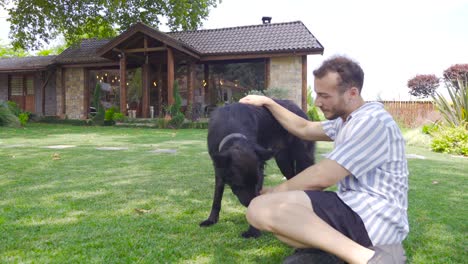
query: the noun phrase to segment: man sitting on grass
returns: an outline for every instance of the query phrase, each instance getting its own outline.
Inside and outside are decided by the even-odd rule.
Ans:
[[[291,263],[303,256],[313,263],[321,263],[323,254],[304,254],[304,249],[318,249],[332,254],[349,263],[405,263],[405,256],[401,244],[409,232],[407,212],[408,169],[405,154],[405,143],[399,128],[389,113],[385,111],[382,104],[374,102],[366,103],[361,96],[364,77],[363,71],[357,63],[345,57],[339,56],[325,61],[314,73],[314,88],[317,95],[315,103],[322,111],[328,120],[323,122],[311,122],[298,117],[267,97],[250,95],[239,100],[243,103],[266,107],[286,130],[302,139],[318,141],[334,141],[335,145],[334,150],[318,163],[306,169],[294,177],[275,187],[262,189],[262,194],[253,200],[248,207],[247,216],[249,223],[259,229],[271,232],[280,240],[297,249],[296,254],[288,258],[286,262]],[[338,188],[337,192],[323,191],[336,183]]]

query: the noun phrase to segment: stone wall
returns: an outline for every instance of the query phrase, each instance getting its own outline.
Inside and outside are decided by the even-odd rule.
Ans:
[[[85,78],[85,72],[84,68],[65,68],[63,73],[64,83],[66,92],[65,93],[65,114],[67,118],[72,119],[81,119],[85,118],[84,100]]]
[[[270,63],[270,84],[268,88],[286,89],[288,95],[287,99],[294,101],[301,108],[302,88],[302,56],[295,56],[293,57],[283,57],[271,58]]]

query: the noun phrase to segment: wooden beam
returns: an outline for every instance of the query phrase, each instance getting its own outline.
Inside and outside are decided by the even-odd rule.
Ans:
[[[271,76],[270,78],[271,64],[271,60],[270,58],[266,58],[265,61],[265,77],[264,75],[265,81],[264,79],[265,87],[263,88],[268,89],[270,88],[270,84]]]
[[[150,88],[150,65],[146,62],[142,67],[142,72],[141,70],[142,76],[142,117],[144,118],[148,118],[149,114],[149,110]]]
[[[126,49],[122,50],[126,53],[131,53],[146,52],[163,51],[167,50],[167,47],[154,47],[150,48],[146,47],[148,48],[140,48]]]
[[[303,55],[302,58],[302,95],[301,99],[302,105],[302,110],[305,112],[307,112],[307,55]]]
[[[127,83],[126,76],[126,55],[123,53],[121,53],[120,64],[120,112],[124,114],[125,116],[128,115],[127,110],[127,92],[126,81]]]
[[[173,52],[171,48],[167,48],[167,80],[168,102],[168,106],[172,105],[174,102],[173,90],[174,80],[174,61]]]

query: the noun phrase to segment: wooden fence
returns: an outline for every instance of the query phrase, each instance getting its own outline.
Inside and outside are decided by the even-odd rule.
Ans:
[[[440,119],[440,114],[432,101],[379,101],[384,105],[385,109],[389,112],[398,123],[407,127],[416,127],[420,126],[429,122],[433,122]]]

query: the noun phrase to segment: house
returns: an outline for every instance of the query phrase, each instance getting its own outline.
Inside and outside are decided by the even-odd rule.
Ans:
[[[187,115],[202,115],[208,108],[235,101],[244,96],[247,90],[259,90],[272,88],[286,89],[290,99],[306,110],[307,70],[307,55],[323,54],[324,48],[302,22],[270,23],[269,18],[264,18],[262,24],[238,27],[165,33],[138,22],[114,39],[87,39],[55,56],[0,59],[0,101],[9,100],[17,102],[22,109],[43,116],[56,116],[73,119],[88,119],[96,88],[100,87],[100,99],[105,107],[115,106],[127,115],[130,109],[138,117],[144,118],[163,114],[174,101],[173,91],[175,82],[178,83],[183,105]]]

